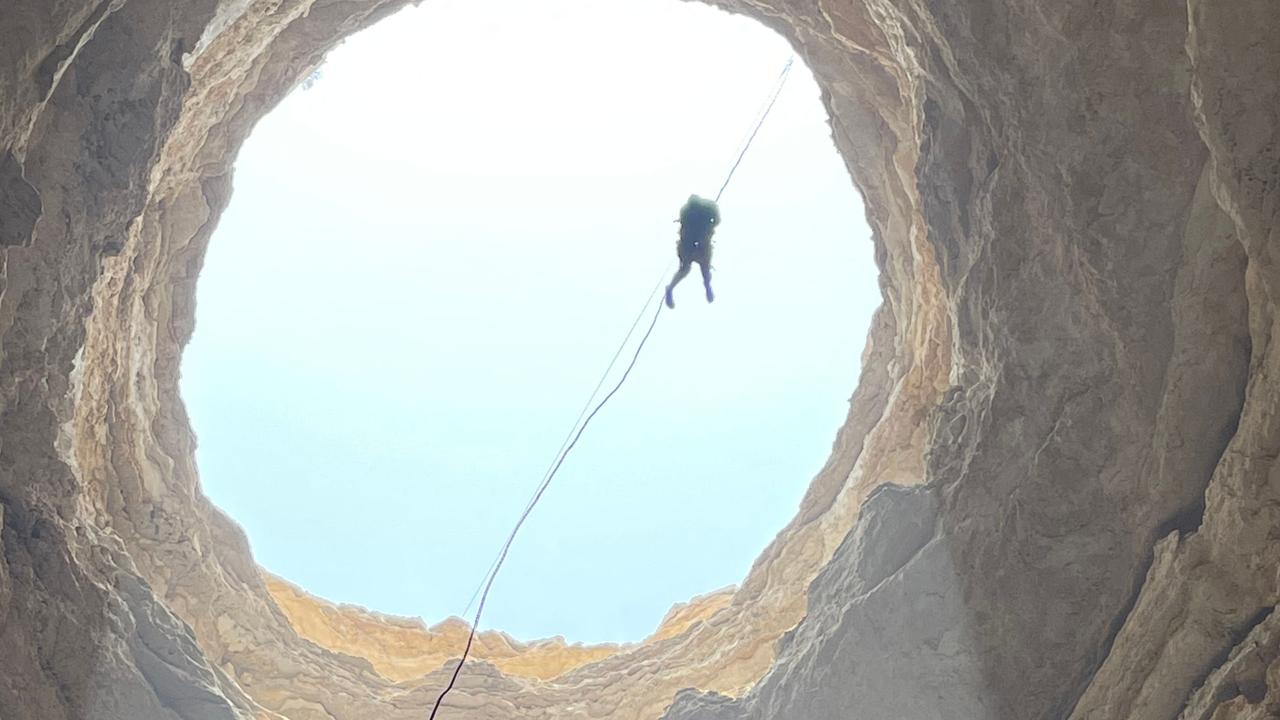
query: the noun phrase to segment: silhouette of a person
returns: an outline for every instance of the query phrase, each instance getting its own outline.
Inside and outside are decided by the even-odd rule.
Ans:
[[[675,287],[689,272],[692,264],[696,262],[700,268],[707,301],[711,303],[714,299],[711,283],[712,236],[716,226],[721,221],[717,203],[692,194],[681,210],[679,218],[680,227],[677,253],[680,265],[666,289],[665,298],[666,305],[670,308],[674,308],[673,291]]]

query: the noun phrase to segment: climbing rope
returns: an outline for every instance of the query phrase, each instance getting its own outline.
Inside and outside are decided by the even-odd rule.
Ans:
[[[719,202],[733,177],[736,170],[741,163],[756,136],[780,95],[790,73],[795,58],[793,54],[787,60],[776,82],[775,87],[764,109],[758,114],[758,118],[751,132],[743,144],[740,153],[729,171],[724,182],[715,197],[715,202]]]
[[[511,531],[478,591],[479,599],[463,652],[447,684],[437,698],[430,713],[429,720],[434,720],[445,698],[454,687],[473,645],[486,602],[496,578],[520,530],[593,419],[626,383],[656,325],[664,306],[660,301],[622,376],[608,393],[586,413],[611,372],[642,318],[656,296],[670,268],[668,264],[614,355],[555,457]],[[752,130],[747,137],[714,200],[719,201],[781,93],[793,64],[794,55],[787,60],[765,107],[759,114]],[[474,593],[466,608],[475,601]]]
[[[526,513],[530,510],[543,483],[547,482],[558,461],[572,440],[599,393],[634,334],[637,327],[662,286],[663,282],[670,271],[670,262],[659,277],[644,304],[637,313],[625,336],[619,344],[603,373],[582,407],[577,417],[564,438],[561,445],[553,457],[525,508]],[[474,591],[462,612],[464,616],[470,609],[483,590],[489,577],[498,563],[501,556],[500,551]]]
[[[517,534],[548,487],[570,452],[576,445],[591,421],[626,382],[655,326],[664,305],[659,303],[650,323],[639,343],[631,360],[618,382],[584,419],[539,486],[509,535],[484,585],[463,653],[451,676],[450,681],[438,697],[431,712],[430,719],[434,719],[445,697],[453,688],[472,647],[479,623],[493,583],[513,544]]]

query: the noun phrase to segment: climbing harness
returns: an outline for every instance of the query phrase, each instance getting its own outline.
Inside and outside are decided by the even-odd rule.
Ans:
[[[657,302],[657,307],[628,364],[618,381],[606,395],[588,411],[600,390],[604,385],[649,307],[656,297],[673,263],[669,263],[643,305],[565,438],[561,446],[507,538],[481,584],[463,612],[469,610],[477,595],[479,599],[463,652],[447,684],[437,698],[430,713],[429,720],[434,720],[445,698],[454,687],[472,647],[489,593],[519,531],[538,503],[570,453],[577,444],[591,421],[620,390],[627,380],[656,325],[664,306],[662,302]],[[787,61],[763,110],[758,113],[754,126],[744,141],[738,154],[714,200],[719,201],[777,100],[785,84],[795,59],[794,54]]]

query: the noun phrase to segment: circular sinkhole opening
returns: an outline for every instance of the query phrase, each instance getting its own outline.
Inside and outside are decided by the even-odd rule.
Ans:
[[[245,527],[258,563],[312,595],[432,623],[462,613],[627,328],[674,258],[677,213],[689,194],[715,195],[791,51],[779,36],[752,20],[676,0],[553,0],[549,2],[434,0],[352,37],[256,127],[236,161],[235,194],[211,242],[199,284],[196,331],[184,355],[182,389],[199,442],[198,459],[204,492]],[[742,580],[756,556],[791,517],[844,418],[879,289],[862,205],[833,143],[817,84],[800,62],[723,196],[714,257],[715,303],[705,302],[696,271],[678,287],[627,384],[595,421],[524,528],[493,591],[482,625],[524,639],[563,636],[576,643],[637,642],[651,635],[671,605]]]

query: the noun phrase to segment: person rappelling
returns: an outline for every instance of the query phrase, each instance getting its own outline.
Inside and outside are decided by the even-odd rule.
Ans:
[[[677,247],[679,267],[666,289],[665,301],[668,308],[674,308],[673,291],[675,287],[689,273],[692,264],[696,262],[700,268],[707,302],[715,301],[711,283],[712,237],[720,219],[717,203],[692,194],[681,210],[678,221],[680,225]]]
[[[718,202],[782,90],[794,60],[793,55],[784,66],[772,95],[743,146],[714,200],[708,200],[692,194],[681,209],[678,221],[680,225],[677,249],[679,268],[666,288],[665,305],[674,309],[673,289],[689,272],[693,263],[699,263],[707,301],[712,303],[714,296],[711,284],[712,235],[720,220]],[[477,591],[479,600],[461,657],[455,666],[448,682],[437,696],[427,720],[435,720],[448,694],[452,691],[467,660],[481,620],[486,601],[517,534],[592,419],[623,386],[661,315],[662,305],[657,305],[647,330],[640,339],[630,363],[617,383],[589,413],[585,407],[553,465],[507,539],[486,578]],[[633,335],[629,332],[601,378],[601,384],[608,377],[618,356]],[[651,295],[641,313],[647,311],[652,299]],[[640,322],[638,316],[631,330]]]

